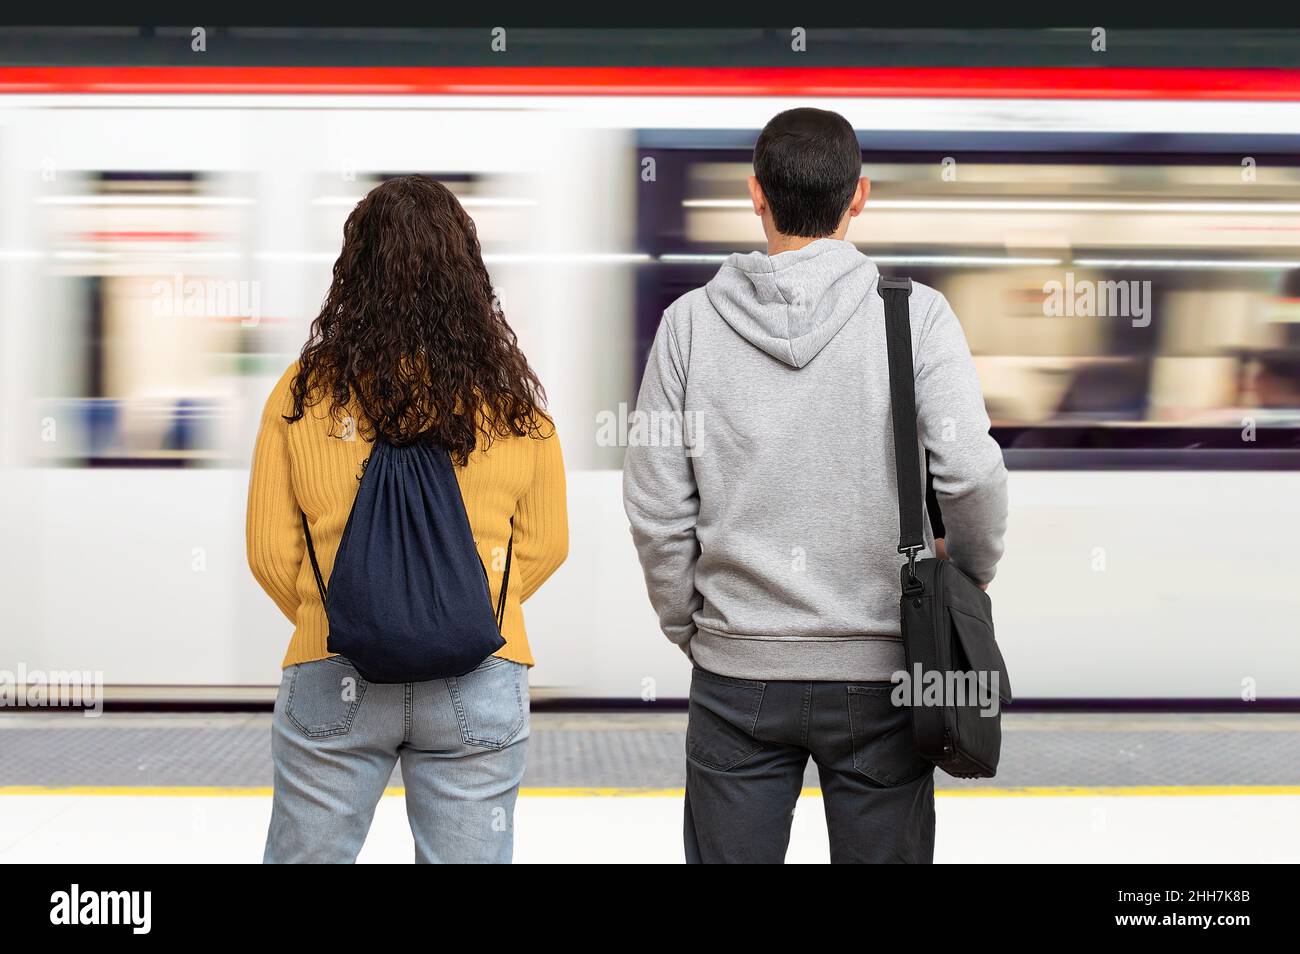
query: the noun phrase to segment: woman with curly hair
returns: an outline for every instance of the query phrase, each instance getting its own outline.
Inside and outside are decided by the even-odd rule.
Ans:
[[[257,581],[294,625],[273,717],[274,801],[265,854],[266,862],[353,861],[364,842],[376,806],[399,759],[417,862],[509,862],[513,849],[513,813],[529,732],[527,668],[532,664],[521,608],[568,554],[564,470],[554,426],[543,410],[545,394],[494,297],[473,222],[448,188],[424,176],[387,180],[362,199],[348,218],[332,284],[298,361],[289,367],[267,400],[254,453],[247,514],[248,560]],[[369,458],[383,448],[436,448],[451,460],[472,539],[484,572],[503,646],[471,671],[444,679],[370,682],[345,657],[330,652],[325,592]]]

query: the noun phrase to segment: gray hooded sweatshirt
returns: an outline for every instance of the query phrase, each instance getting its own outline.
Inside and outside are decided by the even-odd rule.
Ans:
[[[766,680],[884,681],[905,665],[899,638],[899,535],[883,303],[876,289],[878,268],[849,242],[825,239],[772,257],[759,252],[731,255],[710,283],[679,298],[665,311],[651,350],[628,437],[623,498],[651,598],[664,633],[702,668],[727,676]],[[990,581],[1002,552],[1006,515],[1006,473],[999,447],[992,438],[976,371],[960,325],[944,297],[914,282],[910,305],[919,434],[944,519],[949,558],[976,581]],[[924,557],[933,554],[933,535],[926,520]]]

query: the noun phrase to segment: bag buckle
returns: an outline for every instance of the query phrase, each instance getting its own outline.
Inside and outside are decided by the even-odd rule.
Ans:
[[[903,290],[910,296],[912,289],[912,281],[909,277],[899,278],[892,278],[881,275],[879,278],[879,290],[882,295],[885,290]]]
[[[904,592],[908,595],[913,595],[919,593],[923,590],[923,585],[915,573],[915,562],[917,554],[924,547],[920,545],[912,545],[908,546],[899,546],[898,552],[907,556],[908,581],[904,585]]]

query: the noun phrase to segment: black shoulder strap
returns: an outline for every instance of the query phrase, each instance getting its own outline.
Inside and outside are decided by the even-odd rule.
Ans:
[[[888,278],[880,276],[877,288],[884,302],[888,362],[900,525],[899,553],[907,554],[910,563],[924,546],[922,515],[923,490],[921,485],[909,301],[912,285],[910,278]]]
[[[511,534],[508,543],[503,574],[496,614],[498,630],[503,626],[512,557],[513,541],[514,519],[513,515],[510,519]]]
[[[309,556],[323,605],[326,601],[326,587],[319,566],[308,524],[308,520],[304,512],[300,510],[301,520],[305,538],[307,551]]]

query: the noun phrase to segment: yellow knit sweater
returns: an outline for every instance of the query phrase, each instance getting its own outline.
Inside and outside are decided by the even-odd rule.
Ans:
[[[329,416],[327,402],[308,408],[303,419],[289,425],[282,417],[293,409],[290,386],[298,367],[296,361],[279,380],[265,404],[252,462],[246,525],[248,559],[254,577],[295,627],[283,667],[327,657],[327,620],[306,549],[299,510],[306,514],[321,572],[327,583],[371,444],[358,434],[348,435]],[[493,606],[497,606],[512,515],[514,519],[514,545],[502,634],[507,643],[496,655],[532,666],[521,606],[566,559],[568,542],[565,476],[558,438],[551,425],[543,438],[517,437],[497,438],[486,451],[479,449],[456,472],[477,549],[488,572]]]

